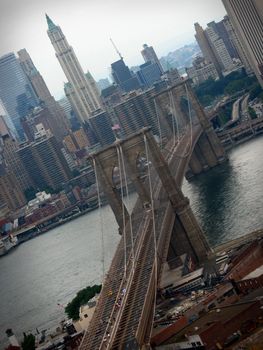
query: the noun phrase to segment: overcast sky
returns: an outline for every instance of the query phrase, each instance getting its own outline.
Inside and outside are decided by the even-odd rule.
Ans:
[[[194,34],[193,23],[198,22],[204,26],[212,20],[219,20],[226,14],[221,0],[0,0],[0,56],[12,51],[16,52],[22,48],[26,48],[38,69],[44,78],[52,94],[57,98],[63,96],[63,83],[66,79],[60,66],[55,56],[54,50],[46,33],[47,28],[45,13],[49,15],[56,25],[60,26],[74,50],[84,70],[89,70],[96,80],[109,76],[109,65],[118,58],[109,40],[111,36],[123,56],[126,64],[130,66],[144,63],[140,52],[144,43],[153,46],[158,56],[162,56],[177,48],[194,41]]]

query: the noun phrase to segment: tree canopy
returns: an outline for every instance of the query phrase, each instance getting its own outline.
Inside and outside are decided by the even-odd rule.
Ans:
[[[247,75],[243,69],[241,72],[236,71],[216,81],[211,78],[205,81],[195,88],[195,91],[201,103],[206,106],[212,103],[216,97],[224,94],[231,95],[243,90],[247,91],[251,90],[257,86],[256,78],[247,76]]]
[[[65,311],[69,318],[73,318],[71,319],[76,320],[79,318],[79,310],[80,306],[84,305],[98,293],[99,293],[101,289],[101,285],[92,285],[94,286],[89,286],[79,291],[72,301],[68,303],[65,309]]]

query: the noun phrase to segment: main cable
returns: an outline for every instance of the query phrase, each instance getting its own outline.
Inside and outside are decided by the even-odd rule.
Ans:
[[[94,156],[93,159],[93,164],[95,176],[97,191],[98,202],[99,212],[100,221],[101,231],[101,239],[102,257],[101,261],[102,263],[102,281],[104,280],[105,272],[105,259],[104,254],[105,256],[104,241],[104,236],[103,221],[101,210],[101,206],[100,193],[98,180],[96,162]]]

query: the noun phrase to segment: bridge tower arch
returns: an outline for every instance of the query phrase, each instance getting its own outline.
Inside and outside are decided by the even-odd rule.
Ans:
[[[145,183],[141,180],[137,165],[137,161],[138,155],[145,152],[145,141],[149,148],[150,161],[152,162],[164,189],[171,203],[176,216],[177,228],[175,235],[175,243],[172,235],[173,246],[170,247],[177,247],[172,250],[178,255],[187,252],[191,252],[196,261],[201,262],[205,259],[209,251],[209,247],[201,229],[193,213],[189,204],[189,200],[183,195],[182,191],[174,179],[169,167],[154,138],[149,128],[145,128],[124,140],[118,140],[112,145],[107,148],[96,153],[92,157],[97,167],[98,175],[100,181],[104,192],[111,206],[118,224],[120,234],[123,230],[123,207],[125,211],[125,226],[129,219],[129,213],[118,191],[114,185],[112,179],[112,170],[116,164],[116,160],[119,156],[123,157],[123,163],[141,201],[143,211],[150,204],[151,200],[149,190]],[[156,199],[154,206],[162,205]]]
[[[189,103],[191,107],[192,121],[193,125],[197,125],[199,123],[202,131],[196,143],[193,148],[189,162],[188,168],[185,176],[188,178],[214,167],[215,166],[222,163],[226,159],[226,155],[224,149],[211,124],[196,96],[190,84],[189,80],[185,80],[155,95],[155,99],[159,107],[161,123],[170,131],[166,131],[166,135],[169,140],[173,134],[173,127],[171,123],[171,119],[168,112],[172,101],[174,110],[176,111],[178,123],[177,137],[180,136],[180,122],[183,129],[188,124],[190,119],[189,112],[184,107],[182,102],[185,100]]]

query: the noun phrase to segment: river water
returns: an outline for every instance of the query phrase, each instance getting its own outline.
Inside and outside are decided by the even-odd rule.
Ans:
[[[117,228],[112,212],[108,206],[67,223],[21,245],[0,260],[0,349],[3,349],[6,342],[5,330],[11,327],[20,338],[23,331],[38,329],[44,329],[56,326],[64,316],[62,305],[66,305],[79,290],[91,284],[100,283],[102,275],[102,243],[101,226],[103,229],[105,266],[108,267],[119,239]],[[263,135],[235,148],[229,152],[229,161],[210,171],[197,177],[189,183],[185,180],[182,191],[190,198],[191,205],[212,246],[240,236],[253,230],[263,227]],[[135,195],[131,195],[130,204],[135,201]]]

